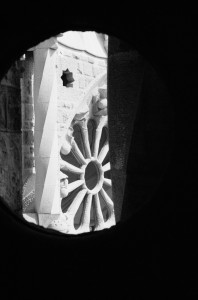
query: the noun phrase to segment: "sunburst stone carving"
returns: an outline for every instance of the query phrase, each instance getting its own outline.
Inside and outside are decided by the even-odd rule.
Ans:
[[[106,86],[98,89],[97,93],[92,97],[92,101],[88,105],[84,105],[82,109],[76,113],[66,136],[65,141],[61,147],[60,170],[60,193],[62,200],[62,213],[59,219],[51,222],[48,227],[66,233],[73,234],[77,234],[85,232],[101,230],[115,225],[114,205],[112,199],[112,193],[111,186],[109,153],[108,130],[107,101]],[[106,132],[106,136],[102,133]]]

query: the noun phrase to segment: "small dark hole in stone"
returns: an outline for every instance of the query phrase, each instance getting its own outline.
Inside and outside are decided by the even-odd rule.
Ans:
[[[68,70],[70,69],[65,70],[67,71],[63,71],[61,78],[63,82],[63,86],[69,87],[73,87],[72,81],[73,82],[74,82],[73,73]]]

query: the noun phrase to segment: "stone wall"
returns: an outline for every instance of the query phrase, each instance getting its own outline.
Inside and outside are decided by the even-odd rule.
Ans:
[[[23,213],[30,214],[33,219],[36,211],[34,204],[34,191],[30,200],[27,196],[35,189],[36,183],[35,175],[31,176],[34,172],[35,163],[34,154],[34,131],[35,121],[39,122],[39,115],[41,112],[33,102],[37,103],[37,92],[43,94],[45,101],[49,101],[53,89],[53,96],[49,102],[58,100],[54,108],[54,112],[50,111],[50,118],[48,110],[45,116],[43,132],[48,132],[52,123],[56,122],[58,141],[59,150],[60,149],[68,129],[75,114],[85,94],[87,89],[92,81],[107,69],[107,59],[93,56],[84,51],[79,51],[66,47],[59,43],[50,48],[49,55],[42,61],[42,55],[45,51],[43,47],[46,46],[46,41],[38,47],[40,47],[36,55],[27,54],[23,66],[25,70],[21,82],[22,104],[22,126],[23,138],[22,142],[23,152],[23,183],[25,183],[24,198]],[[67,69],[73,74],[74,82],[68,86],[63,85],[62,75]],[[39,224],[44,225],[42,215],[46,220],[46,211],[45,216],[39,213]],[[41,60],[43,67],[40,68],[38,64],[33,59]],[[36,151],[41,149],[35,147],[35,156],[39,154]],[[55,57],[52,64],[51,59],[52,52]],[[53,87],[51,86],[50,82],[53,82]],[[49,142],[47,147],[51,148]],[[35,135],[38,133],[35,128]],[[53,81],[48,79],[53,77]],[[51,149],[45,149],[46,152]],[[37,82],[39,77],[40,83]],[[26,202],[29,203],[27,207]],[[55,71],[55,76],[53,75]]]
[[[23,185],[26,180],[34,171],[35,164],[34,157],[34,114],[33,91],[33,55],[31,51],[26,53],[25,58],[22,63],[23,71],[21,81],[21,103],[22,125],[22,161],[23,181]]]
[[[67,48],[59,44],[57,52],[57,79],[58,101],[58,114],[57,118],[59,137],[67,130],[70,120],[70,116],[72,116],[82,99],[85,90],[89,83],[93,81],[97,76],[107,68],[107,60],[102,58],[98,58],[86,53]],[[26,180],[35,171],[34,150],[34,116],[33,93],[33,56],[31,51],[26,53],[26,57],[23,63],[24,70],[21,81],[22,109],[22,152],[23,184]],[[69,69],[73,74],[74,81],[71,86],[67,87],[63,86],[63,82],[61,76],[66,69]]]
[[[20,80],[20,69],[17,61],[9,70],[1,81],[0,86],[0,195],[4,200],[7,205],[13,210],[17,212],[21,210],[21,185],[21,175],[22,171],[21,164],[21,107]]]
[[[83,51],[77,51],[73,49],[68,48],[59,44],[57,62],[57,74],[58,96],[58,117],[57,117],[59,137],[63,136],[62,135],[67,129],[72,117],[83,98],[84,92],[88,85],[102,72],[107,69],[107,59],[95,57]],[[73,73],[74,82],[68,87],[63,86],[63,82],[61,78],[63,72],[67,69]]]

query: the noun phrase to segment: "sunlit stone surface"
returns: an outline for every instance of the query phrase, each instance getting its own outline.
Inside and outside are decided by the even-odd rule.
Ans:
[[[169,160],[171,145],[173,122],[168,92],[154,69],[136,49],[115,37],[93,32],[68,32],[51,38],[26,51],[22,57],[14,63],[0,83],[0,200],[8,205],[10,209],[29,222],[68,234],[77,234],[111,227],[120,221],[124,222],[139,210],[151,197],[162,179],[163,170]],[[108,74],[108,94],[107,91],[107,72]],[[107,55],[108,57],[108,73],[107,70]]]
[[[21,154],[22,167],[17,177],[23,180],[18,186],[23,187],[21,191],[22,205],[23,217],[29,222],[69,234],[75,234],[108,228],[115,225],[114,206],[112,198],[111,177],[109,155],[107,102],[107,58],[108,36],[93,32],[66,32],[43,42],[28,50],[17,63],[19,77],[18,81],[20,118],[22,134],[19,134],[21,149],[17,151]],[[6,143],[1,134],[2,151],[1,155],[6,161]]]

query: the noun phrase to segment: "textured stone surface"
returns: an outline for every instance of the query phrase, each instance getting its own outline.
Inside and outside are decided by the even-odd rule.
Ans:
[[[82,77],[79,77],[79,88],[84,89],[86,85],[85,79],[83,75]]]
[[[81,54],[74,50],[59,45],[57,49],[53,49],[53,59],[52,56],[52,50],[47,50],[34,48],[35,54],[34,59],[39,59],[41,63],[35,62],[33,70],[33,57],[29,53],[24,64],[25,68],[22,79],[22,116],[23,142],[23,162],[24,180],[32,174],[35,163],[33,154],[35,154],[36,161],[42,158],[43,168],[37,161],[36,170],[40,176],[36,183],[32,185],[32,189],[38,188],[34,198],[38,203],[39,195],[43,195],[40,204],[35,205],[35,208],[39,214],[39,224],[48,228],[48,223],[53,221],[51,214],[56,218],[56,212],[52,211],[54,208],[53,200],[47,200],[47,190],[51,198],[53,194],[53,185],[56,181],[51,179],[50,185],[45,182],[52,172],[54,177],[56,173],[58,165],[56,159],[56,154],[61,146],[69,126],[77,111],[84,96],[84,91],[94,81],[93,66],[98,66],[97,75],[105,70],[106,66],[106,62],[104,62],[103,67],[98,67],[99,60],[87,54]],[[66,69],[73,73],[74,82],[68,87],[63,86],[63,82],[61,76]],[[32,212],[33,206],[31,202],[28,209]],[[33,79],[34,81],[34,98],[35,103],[33,103]],[[38,137],[39,131],[41,134],[41,141]],[[50,108],[53,102],[53,109]],[[53,149],[53,156],[50,149]],[[51,128],[53,123],[55,127]],[[46,173],[46,170],[50,171]]]
[[[85,232],[101,230],[115,225],[114,205],[112,199],[110,172],[110,165],[108,162],[109,158],[108,153],[109,149],[108,140],[102,133],[105,126],[107,132],[107,100],[103,97],[107,95],[106,72],[103,72],[85,91],[84,99],[77,108],[71,127],[73,127],[73,138],[70,143],[61,147],[61,157],[62,159],[60,167],[62,174],[67,174],[67,178],[62,180],[61,185],[62,210],[64,213],[65,218],[61,218],[50,223],[49,228],[70,234],[79,234]],[[94,179],[94,169],[89,170],[89,166],[90,161],[94,162],[97,170],[96,173],[101,175]],[[87,126],[89,118],[94,119],[98,128]],[[95,131],[96,137],[92,143],[92,147],[90,147],[90,143],[91,134]],[[76,167],[76,159],[81,167]],[[89,183],[92,187],[90,189]]]
[[[85,75],[89,76],[93,76],[92,68],[92,64],[84,62],[83,65],[83,70]]]
[[[105,68],[103,66],[103,68],[97,65],[94,65],[93,68],[93,76],[96,77],[103,71],[104,71]]]
[[[6,89],[7,105],[7,129],[9,130],[20,131],[21,129],[21,103],[20,90],[13,87],[8,87],[7,85]]]
[[[35,164],[34,157],[34,132],[33,134],[34,128],[34,115],[33,92],[33,57],[32,52],[27,52],[25,56],[25,60],[23,62],[24,71],[21,77],[21,100],[22,122],[22,162],[23,180],[23,184],[29,175],[30,176],[33,173]]]
[[[48,213],[44,214],[40,213],[38,215],[38,225],[42,226],[46,228],[48,227],[51,222],[58,219],[60,215],[61,214],[46,214]]]
[[[21,191],[19,191],[26,180],[35,170],[34,145],[35,141],[34,136],[35,124],[33,92],[34,72],[34,67],[33,52],[28,50],[22,60],[17,62],[10,68],[5,76],[2,80],[0,90],[0,123],[1,157],[0,165],[1,171],[1,196],[5,196],[10,205],[14,208],[16,204],[10,203],[10,196],[15,194],[20,195],[17,199],[13,196],[14,202],[21,201]],[[57,90],[57,129],[56,133],[58,138],[58,145],[61,145],[61,139],[69,126],[77,108],[82,100],[84,90],[89,86],[96,76],[103,72],[106,67],[106,60],[97,58],[85,53],[78,53],[77,51],[58,45],[57,58],[55,65],[56,70]],[[68,69],[72,72],[75,80],[71,87],[67,88],[63,87],[61,77],[63,70]],[[9,156],[9,162],[7,166],[1,160]],[[49,44],[46,40],[45,47]],[[94,67],[98,70],[94,73]],[[11,189],[9,185],[14,185]],[[22,205],[18,203],[18,208]],[[38,47],[42,47],[40,43]],[[14,155],[11,160],[12,153]]]
[[[34,142],[35,148],[35,165],[36,169],[35,192],[35,208],[37,213],[44,213],[55,214],[60,213],[59,195],[60,193],[58,173],[59,175],[58,164],[58,147],[57,124],[57,107],[58,109],[57,100],[57,90],[56,69],[57,49],[45,44],[40,48],[36,47],[34,51],[34,98],[35,120]]]
[[[20,77],[21,75],[18,67],[17,67],[19,62],[17,62],[13,64],[9,69],[5,75],[1,82],[2,85],[13,87],[19,89],[20,87]]]
[[[38,215],[35,213],[23,213],[23,216],[25,220],[31,223],[38,225]]]
[[[21,155],[22,151],[21,140],[21,109],[20,86],[20,73],[14,65],[13,65],[2,80],[0,86],[0,195],[8,205],[12,209],[17,212],[21,211],[22,205],[21,197],[22,179],[22,172]]]
[[[1,130],[6,130],[7,126],[7,101],[5,87],[1,85],[0,92],[0,130],[3,129]]]

